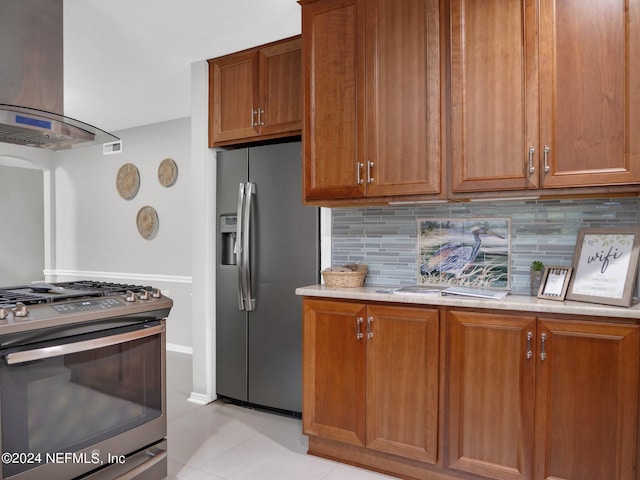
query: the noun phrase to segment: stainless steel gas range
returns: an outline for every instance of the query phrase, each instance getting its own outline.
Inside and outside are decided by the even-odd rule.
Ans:
[[[0,480],[66,480],[78,478],[96,480],[159,480],[167,475],[166,407],[165,363],[166,357],[165,321],[174,303],[157,289],[145,286],[89,281],[80,281],[0,288]]]

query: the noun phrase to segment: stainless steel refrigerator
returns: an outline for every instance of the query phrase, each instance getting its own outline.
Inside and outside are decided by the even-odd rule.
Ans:
[[[301,298],[295,295],[295,287],[319,283],[319,208],[302,206],[301,142],[291,142],[219,152],[217,158],[217,190],[216,197],[218,229],[217,241],[216,294],[216,391],[219,396],[244,403],[297,413],[301,412],[302,394],[301,380],[302,320]]]

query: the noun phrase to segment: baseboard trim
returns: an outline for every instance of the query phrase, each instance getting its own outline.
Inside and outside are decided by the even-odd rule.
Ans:
[[[193,348],[185,345],[175,344],[171,343],[167,343],[166,348],[167,352],[179,353],[182,354],[193,355]]]
[[[194,403],[200,405],[206,405],[214,401],[215,399],[208,396],[209,395],[195,393],[193,391],[188,399],[189,402]]]

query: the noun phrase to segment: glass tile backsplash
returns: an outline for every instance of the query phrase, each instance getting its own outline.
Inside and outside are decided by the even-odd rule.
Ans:
[[[368,265],[366,285],[413,285],[417,283],[418,260],[417,229],[417,220],[425,218],[466,218],[507,217],[511,219],[511,286],[514,293],[529,294],[529,266],[533,260],[540,260],[546,265],[571,265],[578,229],[583,227],[604,228],[608,226],[623,227],[634,227],[640,225],[639,198],[612,198],[607,199],[553,200],[532,200],[526,201],[457,203],[432,205],[392,206],[331,209],[332,244],[331,251],[331,263],[335,266],[351,263],[364,263]]]

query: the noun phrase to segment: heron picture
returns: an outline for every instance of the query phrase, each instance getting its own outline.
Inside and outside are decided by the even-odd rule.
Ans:
[[[419,258],[418,285],[448,286],[455,285],[486,288],[510,288],[510,220],[506,218],[466,218],[462,219],[418,219],[418,246]]]

